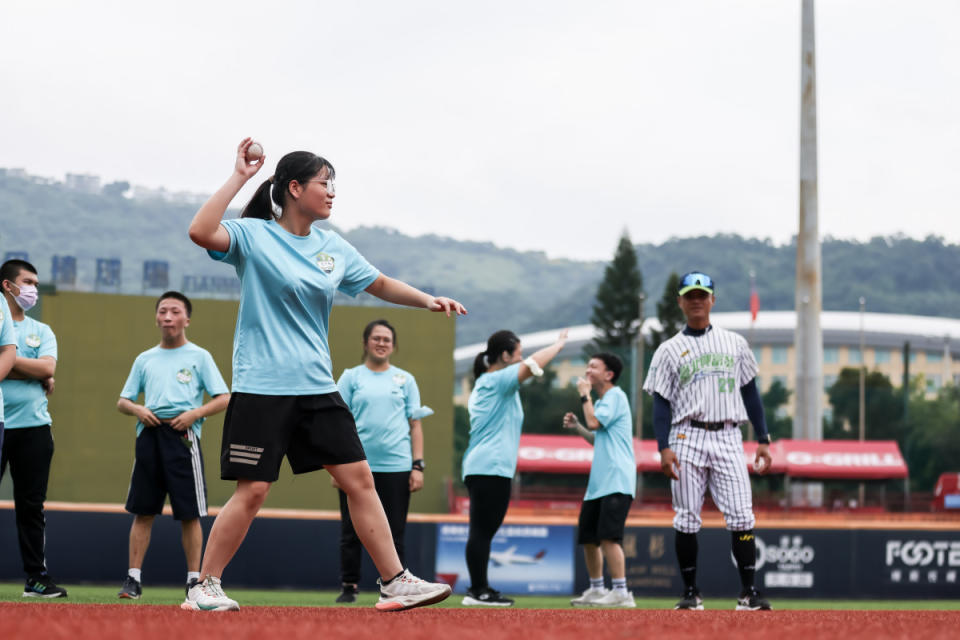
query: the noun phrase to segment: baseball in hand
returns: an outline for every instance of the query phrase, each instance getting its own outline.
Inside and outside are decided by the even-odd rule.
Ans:
[[[246,151],[245,156],[248,163],[258,162],[263,155],[263,148],[261,144],[257,142],[252,142]]]

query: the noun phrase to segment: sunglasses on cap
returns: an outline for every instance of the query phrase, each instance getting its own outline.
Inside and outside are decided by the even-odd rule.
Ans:
[[[678,295],[683,295],[692,290],[703,290],[713,295],[715,287],[712,278],[708,275],[701,272],[691,272],[684,275],[681,279]]]

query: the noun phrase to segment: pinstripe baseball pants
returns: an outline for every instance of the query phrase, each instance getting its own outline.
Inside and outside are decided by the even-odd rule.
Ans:
[[[680,467],[678,475],[680,479],[671,481],[672,499],[675,514],[673,525],[676,530],[686,533],[697,533],[702,525],[701,511],[706,491],[709,487],[712,499],[724,516],[727,529],[733,531],[749,530],[754,527],[755,519],[752,507],[752,490],[743,449],[742,436],[740,428],[730,423],[723,430],[711,431],[686,424],[674,425],[671,430],[668,443],[677,456]]]

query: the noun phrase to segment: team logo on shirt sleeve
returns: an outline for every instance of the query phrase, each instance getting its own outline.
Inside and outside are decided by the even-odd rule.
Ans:
[[[35,348],[41,346],[41,340],[39,336],[35,334],[31,334],[25,337],[25,343],[28,347]]]
[[[320,269],[326,273],[331,273],[335,267],[335,258],[324,252],[316,253],[315,260],[316,264]]]
[[[182,384],[187,384],[191,382],[193,378],[193,373],[189,369],[183,368],[177,372],[176,377],[177,381]]]

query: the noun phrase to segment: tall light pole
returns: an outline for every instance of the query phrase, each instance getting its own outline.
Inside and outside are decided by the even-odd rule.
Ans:
[[[822,333],[820,321],[822,302],[821,258],[818,221],[817,168],[817,122],[815,68],[814,0],[802,0],[800,146],[800,179],[799,228],[797,240],[796,285],[795,307],[797,320],[795,339],[796,367],[796,418],[794,424],[794,439],[822,440]],[[823,483],[804,483],[795,495],[811,506],[821,506]]]
[[[643,334],[645,294],[641,291],[638,296],[638,328],[635,340],[633,362],[633,392],[636,424],[635,425],[635,436],[638,441],[642,439],[643,409],[643,376],[645,339]],[[636,489],[637,499],[642,499],[643,487],[643,476],[638,467],[636,471]]]
[[[861,296],[859,299],[860,311],[860,351],[861,365],[859,375],[859,408],[858,412],[859,432],[859,438],[860,442],[865,442],[865,378],[866,374],[865,353],[864,316],[865,306],[865,297]],[[859,504],[861,508],[865,505],[865,483],[861,481],[859,487]]]
[[[636,418],[635,431],[635,436],[638,440],[642,439],[643,409],[643,375],[645,338],[643,334],[645,293],[640,292],[638,299],[638,308],[639,312],[638,316],[639,324],[636,339],[636,345],[634,358],[636,371],[634,378],[635,382],[635,414]]]

